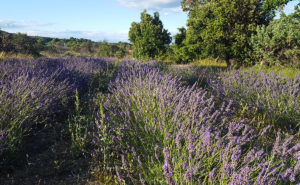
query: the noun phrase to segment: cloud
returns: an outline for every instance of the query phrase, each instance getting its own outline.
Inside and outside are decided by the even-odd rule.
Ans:
[[[53,23],[40,23],[34,22],[20,21],[4,20],[0,19],[0,28],[11,29],[21,28],[38,27],[43,27],[53,25]]]
[[[77,38],[81,38],[90,39],[94,41],[101,41],[105,40],[111,42],[117,42],[121,41],[128,42],[128,31],[126,30],[114,32],[102,31],[89,31],[75,30],[55,31],[46,31],[36,30],[32,30],[30,31],[26,31],[27,34],[33,36],[41,36],[57,38],[68,38],[72,37]]]
[[[182,7],[180,6],[172,8],[169,10],[174,13],[182,13],[183,11],[182,12]]]
[[[164,16],[168,16],[174,14],[183,13],[182,9],[179,5],[179,7],[169,8],[163,8],[159,11],[162,12]]]
[[[139,9],[154,9],[171,8],[175,8],[179,6],[180,6],[180,0],[119,0],[117,1],[121,4],[120,5],[128,8]]]
[[[124,41],[128,42],[128,31],[111,31],[113,32],[105,31],[97,31],[75,30],[61,30],[63,31],[56,30],[52,27],[50,27],[56,24],[50,23],[40,23],[36,22],[20,21],[4,20],[0,19],[0,29],[3,30],[13,33],[19,32],[29,34],[27,35],[36,36],[41,36],[57,38],[68,38],[72,37],[79,38],[83,38],[90,39],[94,41],[99,41],[106,40],[110,42],[113,42]]]

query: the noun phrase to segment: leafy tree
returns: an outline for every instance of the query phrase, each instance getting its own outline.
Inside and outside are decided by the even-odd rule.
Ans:
[[[91,40],[87,40],[89,41],[84,42],[81,44],[81,48],[85,50],[86,52],[91,53],[92,53],[92,49],[93,45]]]
[[[0,36],[1,40],[0,47],[0,51],[9,52],[13,51],[14,49],[14,47],[12,41],[12,36],[8,34],[3,34]]]
[[[282,9],[284,5],[285,5],[289,2],[293,0],[265,0],[264,2],[263,0],[264,8],[267,11],[273,11],[278,9]]]
[[[267,23],[270,16],[264,11],[263,6],[260,0],[213,0],[205,1],[194,1],[201,4],[190,8],[189,17],[187,24],[188,28],[186,34],[186,38],[184,42],[187,48],[183,48],[194,58],[212,56],[216,57],[218,56],[224,59],[229,67],[230,65],[230,59],[234,59],[239,62],[241,62],[248,52],[249,46],[249,41],[252,34],[255,33],[257,25],[263,24]]]
[[[126,53],[125,50],[121,49],[117,51],[116,50],[115,57],[117,57],[119,59],[123,58],[124,57]]]
[[[201,5],[203,5],[211,1],[212,0],[182,0],[181,3],[183,11],[188,11],[188,12],[192,11],[197,7]]]
[[[271,10],[273,15],[275,14],[274,10],[276,10],[279,8],[281,8],[289,2],[293,0],[260,0],[260,4],[263,6],[264,10],[269,11],[270,14]],[[181,3],[183,11],[187,11],[188,12],[192,11],[197,7],[206,4],[210,2],[212,2],[215,0],[182,0]]]
[[[50,46],[53,47],[55,47],[56,43],[58,40],[55,38],[53,38],[50,42]]]
[[[298,6],[295,12],[287,16],[284,14],[282,14],[280,19],[274,20],[267,26],[264,25],[257,28],[257,33],[251,37],[251,45],[254,51],[252,54],[255,58],[257,62],[261,62],[261,64],[272,65],[276,64],[279,65],[287,65],[295,67],[300,67],[300,12]]]
[[[179,33],[177,33],[174,37],[175,41],[175,45],[179,47],[182,47],[184,45],[183,42],[185,40],[186,36],[186,29],[183,27],[179,28],[178,29]]]
[[[66,46],[70,48],[71,51],[75,51],[76,52],[80,50],[81,45],[80,40],[75,38],[71,37],[66,44]]]
[[[154,59],[166,53],[167,47],[171,42],[170,34],[167,30],[163,28],[163,24],[159,18],[159,13],[155,12],[153,18],[151,15],[147,14],[146,10],[141,13],[141,23],[133,22],[131,26],[129,33],[129,39],[131,43],[133,43],[134,52],[133,53],[134,57],[140,59]]]
[[[30,37],[25,34],[18,33],[13,35],[13,43],[15,51],[16,52],[26,54],[39,55],[39,54],[35,47],[36,40]]]
[[[44,40],[39,39],[39,41],[38,39],[34,46],[37,52],[38,52],[42,51],[46,49],[46,47],[43,41]]]
[[[113,53],[112,49],[108,43],[106,42],[102,42],[98,50],[98,56],[105,57],[113,57]]]
[[[174,36],[174,40],[175,40],[173,45],[172,46],[173,52],[171,54],[175,57],[175,61],[178,63],[182,63],[182,62],[190,60],[190,59],[192,55],[189,52],[188,54],[187,47],[185,45],[184,41],[186,38],[186,29],[183,27],[179,28],[178,29],[179,33],[178,33]]]

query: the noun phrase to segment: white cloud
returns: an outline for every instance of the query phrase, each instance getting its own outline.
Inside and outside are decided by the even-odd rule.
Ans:
[[[171,8],[175,8],[179,6],[180,6],[180,0],[118,0],[119,3],[123,6],[128,8],[141,9],[154,9]]]
[[[128,42],[128,31],[119,31],[115,32],[101,31],[89,31],[75,30],[55,31],[46,31],[36,30],[32,30],[30,31],[26,31],[27,34],[33,36],[40,36],[60,38],[68,38],[72,37],[77,38],[83,38],[90,39],[94,41],[101,41],[105,40],[111,42],[117,42],[121,41]]]
[[[168,16],[174,14],[183,13],[183,12],[180,6],[179,7],[169,8],[163,8],[159,11],[162,12],[164,16]]]
[[[169,9],[172,11],[170,12],[177,13],[182,13],[183,11],[182,12],[182,7],[180,6],[176,7]]]
[[[111,31],[113,32],[105,31],[97,31],[75,30],[61,30],[63,31],[58,30],[51,26],[56,25],[52,23],[40,23],[36,22],[20,21],[4,20],[0,19],[0,29],[9,32],[14,33],[18,32],[25,33],[32,36],[41,36],[57,38],[68,38],[72,37],[79,38],[83,38],[90,39],[95,41],[99,41],[106,40],[110,42],[113,42],[124,41],[128,42],[128,31]]]
[[[21,28],[36,27],[43,27],[53,25],[53,23],[39,23],[35,22],[21,21],[4,20],[0,19],[0,28],[11,29]]]

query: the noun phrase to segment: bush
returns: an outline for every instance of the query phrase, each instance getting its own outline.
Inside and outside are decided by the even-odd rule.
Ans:
[[[257,34],[251,36],[251,45],[253,49],[253,56],[255,61],[265,65],[280,65],[291,66],[299,68],[300,66],[300,16],[298,11],[288,16],[282,14],[280,19],[274,20],[267,26],[264,25],[257,28]]]

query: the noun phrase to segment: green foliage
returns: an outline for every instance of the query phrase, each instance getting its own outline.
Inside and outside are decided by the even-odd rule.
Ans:
[[[71,37],[70,39],[66,44],[67,47],[70,47],[71,51],[79,51],[81,44],[77,39]]]
[[[75,112],[72,116],[68,121],[69,125],[68,127],[71,138],[71,149],[76,153],[80,154],[85,152],[87,146],[91,141],[90,133],[92,120],[91,121],[92,116],[83,113],[83,108],[82,110],[78,92],[76,89],[75,102]],[[89,109],[92,106],[88,106]]]
[[[104,57],[113,57],[113,50],[111,46],[106,42],[105,42],[101,43],[101,44],[98,50],[98,55]]]
[[[175,41],[173,46],[172,47],[173,52],[172,54],[174,58],[174,59],[177,63],[181,63],[189,60],[191,55],[186,51],[186,47],[183,46],[185,46],[184,41],[186,38],[186,29],[183,27],[179,28],[178,29],[179,33],[177,33],[174,37]]]
[[[299,8],[294,13],[288,16],[282,14],[280,19],[274,20],[267,26],[264,25],[257,28],[257,34],[251,36],[251,44],[254,52],[251,54],[256,62],[261,62],[261,64],[274,65],[283,65],[287,66],[300,67],[300,21]]]
[[[46,49],[46,47],[44,43],[40,38],[39,41],[38,39],[34,46],[37,52],[38,52],[42,51]]]
[[[133,43],[134,51],[133,56],[139,59],[154,59],[164,54],[167,50],[167,46],[171,43],[171,39],[170,34],[167,30],[163,28],[163,24],[159,18],[158,12],[155,12],[153,17],[145,11],[141,13],[141,22],[139,23],[133,22],[130,29],[129,34],[129,40]]]
[[[97,106],[98,110],[98,102],[93,101],[94,98],[97,97],[101,98],[101,94],[98,93],[106,93],[108,89],[108,85],[111,80],[112,79],[117,68],[116,65],[118,64],[107,66],[107,68],[100,74],[96,74],[91,80],[90,78],[88,91],[86,92],[80,97],[78,92],[76,89],[75,98],[75,103],[74,101],[75,108],[68,120],[68,130],[70,135],[71,147],[73,154],[79,155],[86,154],[91,146],[93,137],[92,132],[94,128],[95,112]]]
[[[85,42],[80,45],[80,47],[86,51],[86,52],[91,53],[93,52],[93,48],[92,50],[93,45],[91,40],[89,40]]]
[[[183,46],[183,42],[186,37],[186,29],[183,27],[179,28],[178,29],[179,33],[174,36],[175,41],[175,45],[179,46],[177,47],[181,47]]]
[[[267,12],[272,14],[273,17],[275,15],[275,11],[273,10],[282,9],[284,5],[293,0],[263,0],[259,2],[263,7],[263,9]],[[182,0],[181,3],[183,11],[185,11],[189,12],[193,11],[196,7],[201,6],[214,1],[215,0]]]
[[[205,4],[211,1],[212,0],[182,0],[181,3],[183,11],[191,11],[195,9],[196,6],[197,8],[197,6]]]
[[[263,10],[262,4],[257,0],[214,0],[200,6],[194,7],[192,11],[189,14],[189,18],[187,24],[188,28],[187,30],[185,43],[187,48],[185,49],[190,56],[194,59],[211,56],[216,57],[218,56],[226,60],[227,65],[230,65],[229,59],[234,59],[241,62],[247,53],[249,46],[248,42],[251,36],[255,31],[257,25],[265,23],[269,17]]]
[[[122,43],[115,44],[111,44],[106,42],[101,42],[99,48],[97,52],[97,56],[106,57],[115,57],[120,59],[124,57],[126,54],[126,44]]]
[[[265,0],[264,3],[264,9],[268,11],[272,11],[278,9],[282,9],[284,5],[285,5],[289,2],[293,0]]]
[[[8,34],[4,34],[2,32],[0,35],[0,51],[9,52],[13,51],[14,47],[13,46],[12,40],[12,36]]]
[[[125,50],[121,50],[123,49],[116,51],[115,56],[116,57],[119,59],[123,58],[124,57],[126,53]]]
[[[13,38],[13,44],[15,52],[21,53],[24,54],[39,55],[35,47],[36,40],[30,37],[25,34],[17,33],[18,34],[14,34],[12,40]]]

